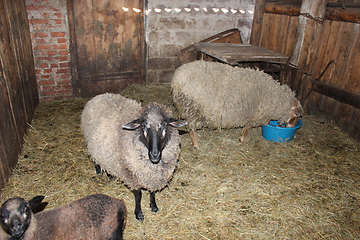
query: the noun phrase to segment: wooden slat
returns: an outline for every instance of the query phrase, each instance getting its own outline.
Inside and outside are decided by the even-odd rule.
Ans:
[[[199,43],[194,46],[195,50],[216,58],[232,65],[236,65],[240,62],[270,62],[282,64],[286,64],[289,57],[265,48],[254,46],[246,44],[231,44],[203,43]]]
[[[81,97],[80,79],[78,65],[78,55],[77,50],[76,35],[74,17],[74,1],[72,0],[67,0],[68,21],[69,27],[69,45],[70,61],[71,77],[72,93],[74,97]]]
[[[79,44],[77,45],[78,49],[78,61],[79,65],[84,66],[78,70],[81,75],[92,74],[96,72],[96,55],[94,51],[95,47],[94,31],[93,24],[93,18],[92,14],[93,10],[92,5],[92,0],[75,0],[74,3],[74,9],[75,26],[76,40]]]
[[[252,23],[251,38],[250,43],[255,46],[260,46],[262,30],[263,28],[263,20],[265,4],[265,0],[256,0],[255,3],[254,10],[253,25]]]

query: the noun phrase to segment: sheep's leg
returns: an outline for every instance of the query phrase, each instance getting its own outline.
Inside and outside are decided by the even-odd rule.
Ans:
[[[137,189],[139,190],[133,190],[133,191],[135,198],[135,211],[134,211],[136,219],[142,222],[144,220],[144,216],[141,209],[141,198],[142,196],[141,189]]]
[[[195,148],[199,148],[199,144],[197,138],[198,140],[198,137],[196,131],[194,131],[190,130],[189,132],[193,145]]]
[[[156,212],[158,211],[158,207],[157,207],[155,199],[155,192],[150,192],[150,207],[152,211],[152,212]]]
[[[248,130],[251,128],[249,126],[245,126],[243,129],[242,135],[240,139],[240,142],[245,144],[245,138],[248,132]]]
[[[102,173],[102,169],[101,169],[100,165],[96,164],[95,165],[96,174],[101,174]]]

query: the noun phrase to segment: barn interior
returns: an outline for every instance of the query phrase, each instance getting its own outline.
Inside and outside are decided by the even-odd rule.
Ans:
[[[102,193],[125,200],[129,211],[124,235],[125,239],[357,239],[360,235],[359,145],[360,133],[359,39],[360,1],[310,0],[172,1],[154,0],[142,1],[74,1],[0,0],[1,28],[0,162],[1,203],[14,195],[29,199],[36,195],[45,195],[49,210],[92,193]],[[173,105],[170,84],[175,68],[198,59],[216,61],[235,66],[260,68],[295,91],[305,111],[301,119],[303,123],[292,141],[285,143],[270,142],[262,137],[261,128],[250,129],[246,145],[239,142],[242,129],[202,129],[198,131],[201,147],[194,150],[186,128],[181,129],[181,151],[178,166],[168,187],[157,193],[159,212],[155,214],[150,211],[144,193],[143,208],[145,219],[142,224],[133,217],[134,202],[133,195],[119,180],[96,174],[94,166],[87,153],[80,127],[80,116],[85,103],[94,96],[106,92],[117,93],[145,104],[154,101],[168,105],[177,116],[177,110]],[[251,47],[252,53],[237,50],[239,45]]]

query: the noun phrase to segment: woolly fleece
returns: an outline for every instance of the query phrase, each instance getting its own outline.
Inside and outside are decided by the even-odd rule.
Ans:
[[[133,100],[122,97],[121,95],[107,93],[96,96],[86,104],[81,117],[81,127],[87,146],[88,153],[90,154],[92,160],[108,173],[122,180],[126,186],[132,189],[137,190],[142,188],[151,191],[156,191],[164,188],[172,177],[177,164],[180,150],[180,138],[177,129],[172,129],[170,139],[162,153],[162,160],[157,164],[153,164],[149,159],[148,154],[148,150],[139,139],[140,134],[138,130],[123,130],[121,126],[140,117],[142,109],[140,104]],[[171,110],[166,112],[171,116]]]
[[[259,126],[267,124],[271,120],[278,120],[282,123],[285,122],[291,109],[291,102],[295,97],[295,93],[286,85],[281,85],[270,76],[262,71],[246,68],[233,67],[226,64],[203,61],[196,61],[183,65],[175,70],[171,84],[173,100],[180,114],[180,117],[186,120],[190,130],[200,129],[204,127],[215,128],[228,128],[248,126],[253,127]]]

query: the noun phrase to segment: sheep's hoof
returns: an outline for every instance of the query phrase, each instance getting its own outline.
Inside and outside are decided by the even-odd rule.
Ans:
[[[153,213],[154,212],[155,213],[159,211],[157,210],[159,210],[157,206],[155,205],[150,204],[150,207]]]
[[[138,211],[140,212],[135,212],[135,215],[136,219],[140,221],[141,222],[145,221],[144,220],[144,216],[142,212],[143,211]]]
[[[95,165],[96,174],[101,174],[102,172],[100,165],[96,164]]]

